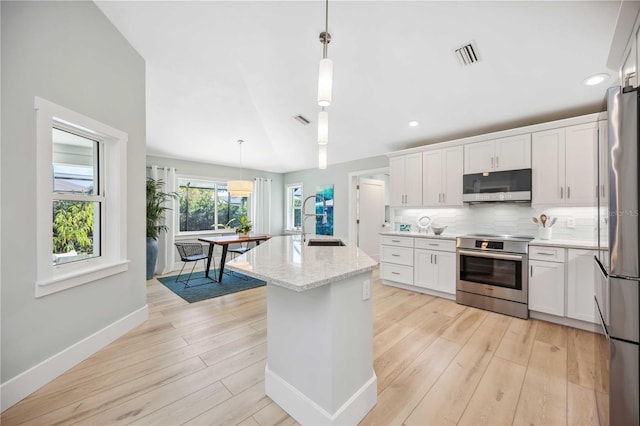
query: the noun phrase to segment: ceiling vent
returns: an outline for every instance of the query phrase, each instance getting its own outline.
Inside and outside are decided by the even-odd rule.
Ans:
[[[456,49],[455,50],[455,54],[458,60],[462,66],[466,66],[474,64],[480,60],[476,44],[473,41]]]
[[[306,125],[310,124],[310,120],[299,114],[300,115],[297,115],[293,116],[294,119],[304,125]]]

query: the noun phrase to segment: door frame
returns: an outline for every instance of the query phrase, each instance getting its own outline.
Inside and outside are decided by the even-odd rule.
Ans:
[[[359,177],[365,177],[370,175],[389,174],[389,167],[384,167],[382,168],[370,169],[351,172],[348,173],[348,189],[349,187],[348,196],[348,241],[357,246],[357,233],[356,220],[357,186]]]

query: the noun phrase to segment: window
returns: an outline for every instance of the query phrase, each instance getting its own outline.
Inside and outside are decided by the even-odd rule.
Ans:
[[[232,197],[228,191],[225,183],[200,179],[179,178],[180,210],[179,220],[180,226],[180,232],[209,231],[221,228],[237,226],[241,216],[248,216],[248,197]]]
[[[36,298],[128,270],[126,250],[126,150],[127,134],[90,118],[40,98],[36,97],[37,139],[37,279],[35,288]]]
[[[285,187],[286,197],[286,229],[291,230],[300,230],[302,222],[302,184],[290,184]]]

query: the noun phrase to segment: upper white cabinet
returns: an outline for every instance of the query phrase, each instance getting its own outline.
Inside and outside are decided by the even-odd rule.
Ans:
[[[390,191],[391,205],[405,207],[418,206],[422,206],[422,152],[411,154],[401,156],[391,157],[389,161],[390,171]]]
[[[590,123],[532,133],[532,205],[594,205],[598,189],[597,182],[597,157],[598,123]]]
[[[422,167],[423,179],[422,187],[423,191],[422,196],[422,201],[424,206],[463,206],[462,195],[463,153],[463,146],[461,146],[423,152],[423,163]]]
[[[513,170],[528,168],[532,167],[531,158],[531,134],[526,134],[481,142],[472,143],[464,145],[464,174],[480,173],[490,171]]]

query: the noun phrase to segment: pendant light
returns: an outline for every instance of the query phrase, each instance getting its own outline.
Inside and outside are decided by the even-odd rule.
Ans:
[[[319,66],[318,93],[317,101],[321,109],[318,115],[318,168],[322,170],[327,169],[327,156],[329,133],[329,119],[328,112],[325,108],[331,106],[332,94],[333,72],[333,63],[331,59],[327,58],[328,45],[331,40],[331,36],[328,30],[328,0],[325,0],[325,31],[320,33],[319,39],[323,46],[323,56]]]
[[[253,182],[246,180],[242,180],[242,144],[245,142],[242,140],[237,140],[240,147],[240,180],[231,180],[227,182],[227,189],[233,197],[248,197],[253,191]]]
[[[326,6],[325,11],[325,31],[320,33],[320,41],[323,45],[323,58],[320,62],[319,67],[318,94],[318,105],[322,107],[327,107],[331,105],[333,72],[333,63],[331,59],[327,58],[328,45],[331,40],[331,36],[328,30],[328,0],[325,1]]]

